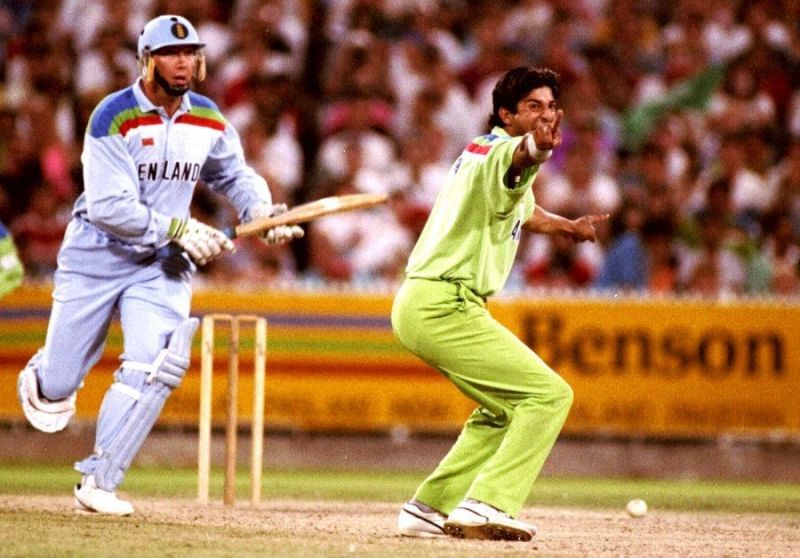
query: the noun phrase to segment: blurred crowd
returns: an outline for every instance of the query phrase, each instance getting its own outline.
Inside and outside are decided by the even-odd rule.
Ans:
[[[269,181],[275,200],[292,205],[330,195],[360,192],[387,192],[391,201],[381,208],[326,217],[307,225],[307,237],[289,246],[269,247],[257,241],[238,241],[238,249],[202,271],[203,280],[261,284],[284,280],[364,285],[397,281],[450,165],[472,137],[486,132],[493,85],[504,71],[518,65],[548,66],[561,74],[564,144],[542,168],[534,188],[539,205],[570,217],[593,211],[613,214],[596,243],[574,244],[556,237],[524,236],[509,286],[708,296],[740,295],[794,297],[800,289],[800,0],[506,0],[29,0],[0,0],[0,219],[11,229],[31,280],[50,278],[73,201],[82,189],[80,154],[84,128],[94,106],[108,93],[131,84],[137,76],[135,44],[143,24],[156,14],[173,13],[188,16],[207,45],[208,78],[195,88],[214,99],[241,136],[248,161]],[[230,208],[200,183],[194,200],[194,217],[222,227],[236,222]],[[669,103],[697,76],[712,86],[693,103]]]

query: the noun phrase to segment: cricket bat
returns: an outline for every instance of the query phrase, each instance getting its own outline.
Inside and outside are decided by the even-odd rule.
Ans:
[[[230,239],[258,235],[274,227],[284,225],[292,225],[307,222],[329,214],[359,209],[366,209],[386,202],[389,197],[385,194],[362,193],[327,197],[296,206],[280,215],[253,220],[247,223],[226,229],[225,233]]]

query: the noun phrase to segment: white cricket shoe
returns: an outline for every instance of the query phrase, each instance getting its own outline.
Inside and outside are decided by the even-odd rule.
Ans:
[[[134,512],[134,508],[130,502],[118,498],[115,493],[104,490],[97,487],[93,475],[84,475],[80,483],[76,485],[74,491],[76,508],[80,511],[92,512],[101,514],[125,516],[130,515]]]
[[[445,515],[435,510],[428,512],[424,511],[414,500],[404,503],[401,509],[398,519],[397,528],[400,535],[411,537],[430,538],[446,536],[444,529]]]
[[[507,514],[487,504],[471,499],[465,499],[452,511],[445,522],[444,529],[447,534],[456,538],[495,540],[530,541],[537,531],[537,526],[514,519]]]
[[[31,425],[42,432],[51,433],[57,432],[65,428],[74,414],[76,397],[75,393],[64,399],[52,401],[46,399],[40,394],[37,377],[34,368],[27,365],[20,373],[18,377],[18,397],[25,416]]]

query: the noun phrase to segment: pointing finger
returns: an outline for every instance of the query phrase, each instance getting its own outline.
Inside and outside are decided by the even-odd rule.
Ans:
[[[554,133],[559,130],[560,124],[563,117],[564,113],[563,109],[558,109],[556,113],[556,114],[553,125],[553,129]]]

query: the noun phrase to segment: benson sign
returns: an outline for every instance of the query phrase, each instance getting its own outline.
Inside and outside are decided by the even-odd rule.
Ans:
[[[800,388],[800,352],[797,346],[799,317],[797,306],[770,304],[714,304],[698,302],[585,299],[570,301],[549,299],[538,301],[509,301],[495,309],[505,323],[516,324],[516,333],[575,388],[575,405],[567,423],[576,431],[688,437],[722,434],[765,435],[800,434],[800,409],[791,401]]]
[[[722,435],[800,437],[800,346],[800,304],[711,303],[662,300],[578,298],[499,298],[491,302],[492,313],[568,381],[575,391],[575,403],[565,426],[565,433],[671,437],[702,437]],[[336,291],[234,291],[197,290],[192,308],[195,315],[216,312],[259,314],[268,319],[268,344],[265,420],[269,427],[311,430],[384,430],[400,427],[421,431],[457,431],[475,405],[451,384],[408,352],[393,337],[389,318],[393,293],[374,294]],[[50,289],[25,287],[0,300],[0,386],[0,420],[23,421],[14,392],[18,371],[44,340],[50,303]],[[78,395],[78,419],[93,420],[122,350],[119,326],[114,323],[104,355]],[[195,339],[192,367],[182,385],[169,400],[160,422],[186,425],[196,424],[199,404],[199,339]],[[213,410],[215,423],[224,423],[226,339],[219,333]],[[252,338],[243,330],[241,363],[242,417],[250,417],[248,394],[252,384]]]

